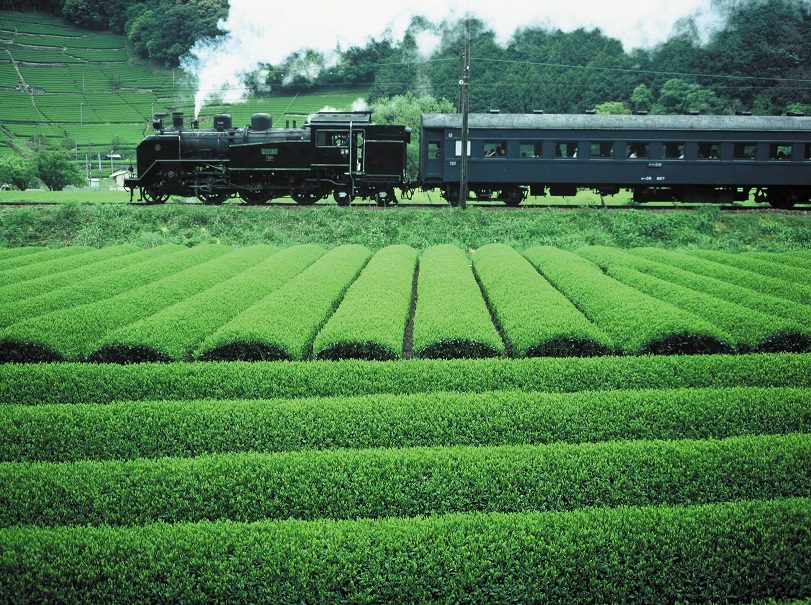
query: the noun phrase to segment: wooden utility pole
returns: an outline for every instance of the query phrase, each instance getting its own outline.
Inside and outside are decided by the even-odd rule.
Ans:
[[[459,196],[459,205],[462,209],[467,207],[468,191],[468,156],[467,152],[469,141],[469,95],[471,52],[470,22],[468,21],[466,25],[465,43],[463,56],[462,75],[460,82],[460,110],[462,123],[461,128],[461,156],[460,173]]]

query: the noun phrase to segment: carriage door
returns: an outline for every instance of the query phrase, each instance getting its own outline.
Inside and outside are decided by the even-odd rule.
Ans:
[[[351,147],[352,174],[365,173],[365,138],[364,131],[360,130],[353,131],[353,141]]]
[[[437,136],[429,139],[427,143],[427,152],[425,177],[429,179],[433,178],[440,179],[442,176],[442,140]]]

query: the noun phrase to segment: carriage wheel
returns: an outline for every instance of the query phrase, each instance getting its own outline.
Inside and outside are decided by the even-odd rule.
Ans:
[[[520,205],[524,198],[524,193],[519,187],[514,187],[502,191],[500,196],[503,200],[506,206],[513,207]]]
[[[241,191],[239,194],[240,198],[248,205],[261,205],[266,203],[272,199],[272,195],[269,191],[263,190],[257,191]]]

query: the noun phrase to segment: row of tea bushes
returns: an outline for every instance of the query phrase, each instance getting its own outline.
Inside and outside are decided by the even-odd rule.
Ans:
[[[413,248],[398,245],[387,247],[377,252],[351,287],[335,312],[317,336],[313,346],[313,355],[320,359],[356,358],[386,360],[402,358],[404,353],[404,337],[412,306],[412,298],[418,255]]]
[[[806,388],[735,388],[592,391],[573,393],[550,393],[519,391],[472,392],[437,392],[406,395],[390,394],[266,400],[216,400],[132,401],[104,404],[4,405],[0,417],[0,461],[36,461],[117,460],[166,457],[186,457],[239,452],[288,452],[309,450],[516,445],[667,439],[721,439],[738,436],[800,433],[811,426],[811,391]]]
[[[259,399],[425,393],[445,391],[481,392],[503,390],[562,392],[602,390],[755,387],[811,387],[811,354],[751,354],[745,355],[613,357],[458,360],[414,360],[407,362],[327,361],[316,363],[255,363],[241,362],[114,365],[70,363],[54,364],[0,364],[0,404],[37,405],[45,403],[106,403],[131,400]]]
[[[24,357],[33,347],[46,360],[66,360],[85,359],[95,350],[100,340],[110,331],[143,318],[226,279],[258,263],[274,249],[265,246],[251,247],[236,250],[214,245],[208,252],[210,260],[198,262],[180,272],[171,272],[167,277],[126,291],[111,298],[46,314],[28,321],[16,324],[0,332],[0,356],[7,358]],[[207,247],[192,249],[206,252]]]
[[[604,274],[599,267],[578,255],[548,246],[539,246],[529,250],[524,254],[552,284],[577,303],[582,311],[613,339],[614,343],[625,353],[636,354],[722,353],[733,351],[731,337],[714,325],[672,305],[649,296]]]
[[[501,244],[490,244],[476,251],[472,256],[473,266],[486,298],[514,356],[584,356],[608,353],[613,347],[609,337],[591,322],[558,290],[542,277],[528,261],[512,248]]]
[[[245,359],[257,360],[280,359],[303,359],[307,357],[314,338],[319,330],[334,312],[344,294],[369,260],[371,253],[367,248],[357,245],[344,245],[329,251],[301,273],[220,328],[200,345],[196,353],[201,359],[212,360]]]
[[[349,602],[472,603],[507,602],[534,603],[697,603],[740,602],[807,597],[811,563],[811,543],[806,532],[811,523],[811,500],[799,498],[736,502],[687,507],[678,506],[588,509],[574,512],[459,514],[427,518],[344,521],[267,521],[256,523],[153,524],[142,527],[13,528],[0,530],[0,550],[15,555],[0,558],[0,590],[9,602],[24,603],[37,601],[115,603],[166,602],[296,602],[343,603]]]
[[[420,258],[420,272],[417,287],[417,304],[414,316],[413,346],[415,355],[430,358],[459,357],[490,357],[505,354],[504,344],[493,323],[468,259],[463,250],[451,245],[441,245],[427,249]]]
[[[174,523],[224,519],[243,522],[291,518],[306,520],[411,517],[454,513],[556,511],[636,505],[692,505],[748,499],[811,496],[811,435],[737,437],[723,440],[605,442],[596,444],[312,451],[268,454],[246,453],[196,457],[62,463],[0,463],[0,488],[4,505],[0,511],[0,527],[19,525],[142,525],[159,521]]]
[[[244,310],[279,288],[318,259],[325,251],[314,244],[288,248],[278,252],[271,249],[256,249],[260,262],[236,275],[141,320],[123,327],[106,336],[92,355],[93,359],[110,362],[165,361],[192,359],[194,348],[207,337]]]

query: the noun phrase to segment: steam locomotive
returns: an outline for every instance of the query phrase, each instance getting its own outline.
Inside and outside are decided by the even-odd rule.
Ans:
[[[799,115],[779,117],[731,116],[632,116],[525,114],[488,113],[469,116],[468,177],[471,199],[499,201],[514,207],[530,196],[572,196],[585,187],[606,196],[629,190],[637,202],[666,201],[725,203],[748,200],[754,191],[756,200],[782,209],[811,201],[811,118]],[[422,116],[419,177],[411,181],[406,174],[406,155],[412,132],[404,126],[372,124],[370,112],[319,112],[301,127],[273,128],[269,114],[253,114],[250,125],[235,130],[228,114],[214,116],[214,130],[201,130],[195,122],[186,130],[182,114],[173,113],[171,128],[164,127],[162,114],[154,116],[155,134],[146,138],[137,149],[138,176],[124,181],[131,191],[138,189],[147,203],[164,203],[169,195],[196,196],[206,204],[218,204],[236,195],[249,204],[261,204],[277,197],[290,197],[305,206],[331,195],[340,206],[349,205],[355,198],[374,199],[380,206],[396,202],[395,188],[408,193],[411,189],[436,190],[452,205],[460,204],[461,116],[457,114],[427,114]]]
[[[261,113],[254,114],[249,125],[238,129],[233,127],[230,114],[214,115],[212,130],[201,130],[196,120],[187,130],[182,112],[174,112],[171,127],[164,126],[165,114],[156,114],[152,121],[155,133],[140,143],[137,149],[137,177],[125,179],[125,187],[133,191],[138,188],[144,201],[155,204],[165,202],[170,195],[196,197],[206,204],[220,204],[230,197],[239,196],[246,204],[262,204],[279,197],[291,197],[300,205],[310,205],[331,194],[339,205],[349,205],[355,197],[372,198],[385,205],[394,199],[394,188],[405,185],[406,148],[410,140],[410,130],[402,126],[372,125],[370,112],[324,112],[316,114],[302,127],[273,128],[271,115]]]

